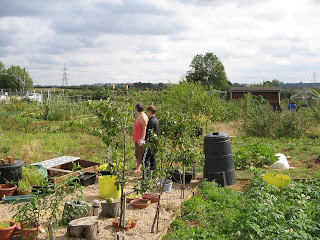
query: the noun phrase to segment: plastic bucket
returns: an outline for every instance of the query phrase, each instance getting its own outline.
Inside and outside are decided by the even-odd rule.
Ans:
[[[102,176],[99,176],[98,179],[100,195],[101,198],[105,199],[110,198],[119,199],[121,196],[121,188],[117,189],[117,187],[115,183],[117,182],[117,177],[113,175],[106,175]]]
[[[276,174],[270,173],[268,174],[263,174],[262,177],[265,180],[270,184],[272,184],[279,188],[281,187],[285,187],[290,183],[291,179],[292,178],[288,176],[283,174]]]
[[[164,192],[168,192],[172,190],[172,187],[173,183],[171,179],[167,179],[165,182],[165,184],[163,190]],[[163,179],[160,184],[160,180],[158,184],[161,189],[162,185],[163,187],[164,181]]]

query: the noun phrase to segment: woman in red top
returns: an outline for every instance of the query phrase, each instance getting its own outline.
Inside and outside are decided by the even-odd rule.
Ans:
[[[135,127],[133,135],[133,140],[135,143],[135,153],[137,164],[137,166],[133,173],[137,173],[141,172],[141,169],[142,159],[144,151],[144,147],[143,145],[145,140],[147,124],[148,122],[148,118],[144,111],[143,105],[141,103],[137,103],[135,107],[136,112],[138,116],[137,121],[136,119]]]

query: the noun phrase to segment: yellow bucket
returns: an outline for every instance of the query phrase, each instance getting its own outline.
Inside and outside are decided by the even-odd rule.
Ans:
[[[288,176],[283,174],[276,174],[270,173],[268,174],[263,174],[262,177],[265,180],[270,184],[272,184],[279,188],[281,187],[285,187],[290,183],[291,179],[292,178]]]
[[[100,197],[104,199],[110,198],[119,199],[121,196],[121,188],[117,189],[117,187],[115,183],[117,182],[117,177],[113,175],[106,175],[102,176],[98,176],[99,189],[100,193]]]

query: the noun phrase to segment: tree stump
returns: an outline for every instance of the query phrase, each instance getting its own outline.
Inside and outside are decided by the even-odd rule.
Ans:
[[[93,216],[89,217],[85,217],[73,220],[68,224],[67,232],[68,236],[72,237],[85,238],[89,240],[95,240],[97,239],[98,231],[98,217],[96,216]]]
[[[85,201],[75,202],[73,201],[69,201],[65,203],[62,217],[61,222],[64,225],[68,224],[70,221],[78,218],[90,216],[91,210],[90,212],[91,208]]]
[[[110,202],[102,201],[101,204],[102,210],[99,217],[112,218],[120,217],[121,209],[121,203],[120,199],[116,199],[112,202]]]

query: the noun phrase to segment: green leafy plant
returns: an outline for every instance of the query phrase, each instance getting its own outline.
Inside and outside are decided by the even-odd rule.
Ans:
[[[4,220],[0,221],[0,229],[9,228],[10,226],[10,221],[9,221]]]
[[[319,191],[320,185],[318,181],[300,182],[294,182],[290,184],[285,188],[279,189],[272,185],[267,184],[261,177],[261,171],[256,171],[254,177],[251,182],[251,188],[246,196],[234,190],[219,187],[213,182],[202,182],[199,189],[199,195],[192,198],[182,204],[182,216],[171,224],[172,231],[163,238],[167,240],[176,239],[193,239],[232,239],[236,240],[263,239],[277,240],[278,239],[317,239],[320,233],[319,226],[320,215],[318,210],[320,197]]]
[[[25,168],[22,171],[22,179],[27,182],[32,186],[44,186],[46,185],[48,180],[47,180],[46,176],[45,176],[39,172],[38,168],[30,166]]]
[[[32,187],[30,183],[27,179],[23,178],[18,181],[18,186],[19,190],[24,191],[30,191]]]
[[[73,199],[77,199],[78,202],[83,196],[78,177],[72,175],[66,177],[65,180],[57,182],[54,186],[54,188],[51,187],[52,183],[49,181],[45,181],[42,189],[40,189],[36,192],[31,193],[33,199],[29,202],[25,202],[13,205],[12,207],[17,213],[13,216],[16,222],[20,222],[22,229],[26,228],[30,228],[39,227],[40,220],[46,220],[48,224],[48,233],[52,233],[51,227],[57,226],[62,215],[61,207],[64,205],[66,196],[80,189],[78,192],[73,195]],[[75,209],[76,210],[69,213],[71,214],[77,214],[83,209]]]
[[[247,146],[240,149],[234,154],[234,162],[235,166],[237,169],[241,169],[253,167],[263,167],[264,165],[268,165],[278,160],[278,156],[274,156],[274,153],[268,145],[260,143],[261,142],[255,142],[251,143]]]

